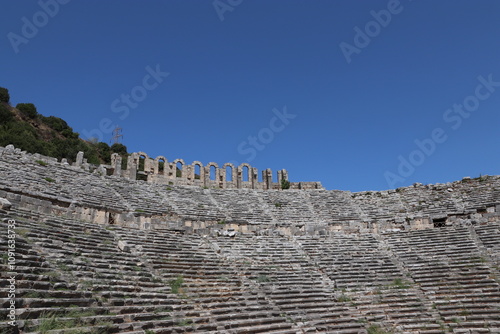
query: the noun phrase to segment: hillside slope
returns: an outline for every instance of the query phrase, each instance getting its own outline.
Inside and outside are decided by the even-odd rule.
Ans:
[[[79,151],[83,151],[89,162],[94,164],[109,163],[111,153],[117,152],[126,156],[127,150],[125,146],[121,144],[114,144],[111,148],[108,144],[101,142],[92,142],[83,140],[79,136],[63,119],[53,116],[46,117],[38,112],[34,104],[30,103],[20,103],[13,107],[9,104],[10,100],[10,96],[7,89],[0,87],[0,146],[5,146],[12,144],[16,147],[21,149],[30,153],[36,153],[61,159],[66,158],[71,162],[76,156]]]

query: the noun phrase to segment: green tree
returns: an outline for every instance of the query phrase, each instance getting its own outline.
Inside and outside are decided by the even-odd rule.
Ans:
[[[52,116],[46,117],[42,116],[41,118],[42,122],[49,126],[51,128],[58,132],[62,132],[63,130],[68,129],[72,130],[64,120],[58,117]]]
[[[68,128],[63,130],[62,129],[61,134],[64,136],[71,139],[75,139],[79,138],[79,134],[74,132],[73,131],[71,128]]]
[[[108,164],[111,162],[111,149],[108,144],[103,142],[99,142],[96,146],[98,154],[101,160]]]
[[[10,103],[10,96],[7,88],[0,87],[0,102]]]
[[[124,145],[119,143],[116,143],[111,146],[111,152],[113,153],[117,153],[123,156],[128,154],[127,149],[128,148]]]
[[[31,153],[39,153],[45,155],[49,155],[50,152],[48,150],[47,143],[40,140],[38,135],[36,131],[33,127],[26,123],[13,121],[8,123],[1,126],[0,137],[0,146],[4,146],[9,144],[13,144],[16,148],[20,148],[21,150],[25,150]]]
[[[13,120],[14,118],[14,114],[9,110],[4,105],[0,104],[0,125],[5,124]]]
[[[18,104],[17,104],[16,108],[21,111],[22,114],[32,119],[36,118],[38,114],[37,110],[34,104],[30,103],[20,103]]]

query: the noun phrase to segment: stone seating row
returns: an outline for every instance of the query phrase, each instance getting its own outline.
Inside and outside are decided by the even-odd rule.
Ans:
[[[493,265],[487,261],[476,244],[469,230],[465,228],[444,228],[385,235],[388,243],[397,255],[399,259],[408,270],[412,278],[421,288],[424,294],[433,304],[433,308],[437,310],[447,326],[456,327],[459,323],[461,328],[477,329],[476,323],[467,321],[469,314],[473,314],[474,319],[482,319],[483,328],[488,327],[494,328],[498,315],[498,294],[500,290],[499,281],[495,278]],[[492,318],[491,313],[496,315]]]

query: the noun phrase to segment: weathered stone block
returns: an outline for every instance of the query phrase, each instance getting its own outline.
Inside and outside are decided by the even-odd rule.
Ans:
[[[13,206],[12,205],[8,200],[4,198],[0,198],[0,209],[7,210],[11,210],[9,209]]]
[[[123,240],[119,240],[117,245],[120,250],[124,252],[130,252],[130,247],[127,243],[127,242]]]

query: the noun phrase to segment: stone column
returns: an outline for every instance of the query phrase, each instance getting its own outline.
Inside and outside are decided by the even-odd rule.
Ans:
[[[272,171],[271,169],[267,169],[262,172],[265,189],[272,189]]]
[[[241,166],[238,166],[234,169],[236,169],[236,188],[241,189],[242,187],[243,177],[242,173],[243,169]],[[235,174],[234,176],[233,174],[233,182],[234,180]]]
[[[258,170],[256,167],[252,167],[250,171],[251,176],[250,174],[251,179],[250,180],[252,189],[256,189],[257,188],[258,180]]]
[[[84,153],[85,152],[79,151],[76,158],[75,166],[80,167],[78,166],[82,166],[83,162]]]
[[[111,156],[111,165],[114,169],[113,175],[116,176],[121,176],[121,172],[122,158],[118,153],[113,153]]]
[[[137,157],[133,154],[129,156],[127,160],[127,164],[128,178],[131,180],[136,180],[137,169],[137,165],[134,161],[134,159]]]

